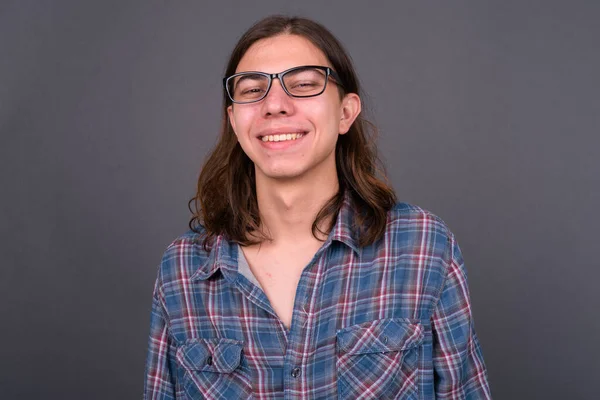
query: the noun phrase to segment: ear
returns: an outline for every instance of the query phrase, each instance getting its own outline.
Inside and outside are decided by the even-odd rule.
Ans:
[[[341,104],[341,117],[339,125],[339,134],[343,134],[347,133],[353,123],[361,111],[361,101],[359,96],[355,93],[348,93],[343,97]]]
[[[235,120],[233,114],[233,105],[231,105],[227,107],[227,111],[230,124],[233,130],[237,137],[237,133],[235,124]]]

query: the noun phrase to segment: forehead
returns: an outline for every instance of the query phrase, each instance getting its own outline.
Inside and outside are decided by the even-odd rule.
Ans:
[[[256,42],[249,48],[240,61],[235,72],[252,71],[258,71],[272,73],[277,73],[293,67],[305,65],[314,65],[331,66],[324,53],[307,39],[301,36],[288,34],[280,35],[260,40]]]

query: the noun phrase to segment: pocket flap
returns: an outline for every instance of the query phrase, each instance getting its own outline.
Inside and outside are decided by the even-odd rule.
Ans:
[[[363,354],[405,350],[420,345],[423,339],[423,331],[422,326],[418,323],[414,323],[407,319],[399,318],[393,319],[385,319],[367,322],[342,329],[337,332],[337,343],[338,349],[347,354]]]
[[[231,373],[240,365],[242,348],[242,342],[236,340],[220,338],[214,339],[199,339],[191,340],[187,342],[177,350],[177,359],[184,367],[190,371],[203,371],[225,373]]]

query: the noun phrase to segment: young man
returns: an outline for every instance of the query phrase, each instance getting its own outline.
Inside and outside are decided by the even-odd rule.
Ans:
[[[370,126],[362,117],[359,85],[351,61],[337,40],[323,27],[310,20],[275,16],[260,21],[244,34],[231,55],[224,82],[224,116],[220,140],[201,171],[190,232],[171,243],[164,256],[155,285],[144,398],[237,399],[257,398],[282,399],[439,399],[491,399],[481,351],[474,331],[464,266],[457,242],[442,220],[418,207],[396,202],[393,190],[377,177],[376,158],[368,130]]]

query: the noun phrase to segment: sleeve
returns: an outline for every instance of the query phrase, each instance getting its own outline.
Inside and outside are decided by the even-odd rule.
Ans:
[[[151,317],[151,322],[146,365],[145,371],[144,396],[144,400],[163,400],[176,398],[174,373],[171,361],[174,356],[176,349],[171,338],[167,321],[165,309],[163,305],[158,279],[154,290]]]
[[[450,254],[446,279],[438,302],[432,317],[433,343],[433,359],[436,399],[491,399],[491,395],[482,353],[479,342],[475,333],[467,283],[466,273],[461,253],[453,235],[450,233],[449,244]]]

